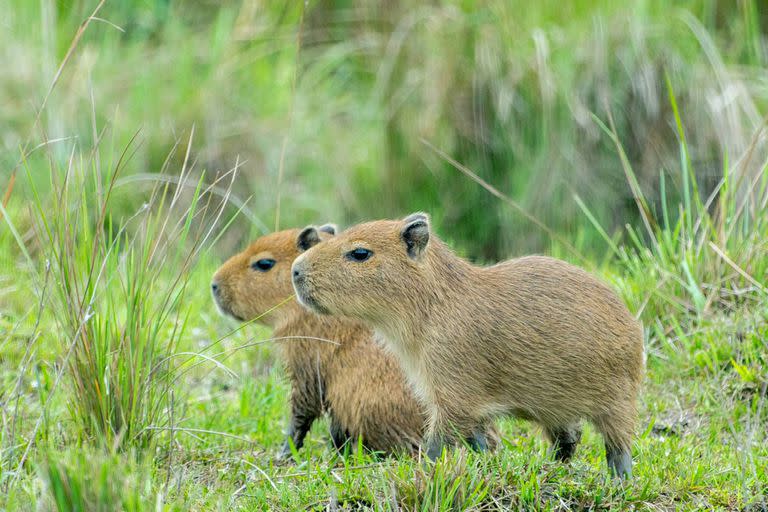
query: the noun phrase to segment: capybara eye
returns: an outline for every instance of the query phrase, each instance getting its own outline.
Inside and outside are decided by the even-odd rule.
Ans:
[[[261,259],[251,264],[251,269],[257,270],[261,272],[266,272],[273,268],[276,262],[274,259]]]
[[[357,248],[345,254],[348,260],[358,262],[362,262],[368,260],[373,254],[373,252],[367,249],[363,248]]]

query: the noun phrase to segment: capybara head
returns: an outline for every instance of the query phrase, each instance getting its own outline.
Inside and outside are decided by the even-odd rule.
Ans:
[[[292,303],[291,266],[295,258],[310,246],[334,236],[336,229],[334,225],[329,224],[316,228],[312,228],[313,237],[305,237],[303,245],[297,245],[297,237],[301,231],[297,229],[290,229],[263,236],[248,246],[246,250],[230,258],[218,269],[213,278],[211,286],[213,296],[217,305],[222,312],[241,321],[250,321],[255,319],[260,323],[273,327],[280,318],[296,307]]]
[[[356,225],[321,244],[316,245],[299,256],[294,262],[292,269],[292,279],[297,298],[304,306],[318,313],[357,317],[377,322],[380,316],[401,307],[409,307],[408,300],[416,295],[429,296],[430,289],[421,289],[430,273],[429,254],[432,245],[440,241],[431,241],[429,219],[425,213],[415,213],[401,220],[381,220]]]

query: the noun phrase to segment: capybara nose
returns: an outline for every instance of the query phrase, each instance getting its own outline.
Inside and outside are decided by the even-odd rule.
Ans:
[[[219,287],[218,283],[214,281],[211,285],[211,289],[213,294],[218,294],[219,288]]]
[[[292,266],[292,278],[293,282],[297,284],[301,284],[304,280],[305,276],[303,261],[296,261]]]

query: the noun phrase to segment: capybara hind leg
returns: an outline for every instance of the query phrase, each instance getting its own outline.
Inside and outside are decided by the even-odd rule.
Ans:
[[[616,478],[627,479],[632,477],[632,460],[630,451],[628,449],[610,445],[606,442],[606,458],[609,471],[612,477]]]
[[[594,423],[603,436],[606,449],[606,460],[611,477],[630,478],[632,474],[631,444],[634,432],[634,411],[621,414],[615,414],[598,418]]]
[[[546,436],[552,443],[552,450],[555,458],[560,461],[566,462],[571,459],[581,438],[581,428],[579,423],[560,427],[545,427],[545,432]]]

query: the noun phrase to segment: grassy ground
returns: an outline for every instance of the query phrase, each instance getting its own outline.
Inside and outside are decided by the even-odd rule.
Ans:
[[[0,86],[7,114],[0,179],[0,510],[385,509],[399,510],[518,509],[765,510],[768,506],[768,219],[761,81],[764,52],[759,5],[743,1],[729,18],[715,2],[688,2],[693,18],[677,13],[667,26],[658,2],[645,2],[628,20],[629,38],[607,21],[623,18],[605,2],[577,2],[571,13],[547,4],[514,18],[501,2],[474,16],[457,3],[422,12],[427,29],[404,29],[370,2],[363,11],[316,8],[305,18],[305,65],[292,92],[299,10],[234,2],[221,9],[200,2],[199,9],[172,16],[174,2],[108,4],[67,54],[72,37],[92,3],[0,2],[9,19],[3,54],[14,62]],[[378,459],[366,453],[334,454],[323,422],[315,426],[296,463],[275,463],[286,416],[287,386],[268,331],[251,324],[242,328],[217,314],[209,295],[210,278],[219,263],[245,240],[273,227],[279,168],[284,167],[282,226],[431,209],[441,233],[476,260],[539,249],[576,261],[610,281],[645,325],[648,367],[634,452],[635,478],[622,488],[607,480],[599,438],[589,428],[572,464],[553,463],[536,430],[524,422],[502,422],[503,448],[482,456],[459,449],[431,467],[409,458]],[[451,94],[418,73],[426,53],[426,69],[450,82],[471,61],[475,80],[455,83],[479,103],[467,114],[462,103],[449,108]],[[646,124],[617,106],[637,87],[639,75],[653,83],[640,111],[658,99],[659,118]],[[450,161],[415,140],[424,137],[503,191],[498,198],[462,177]],[[504,42],[511,18],[532,38],[515,50],[508,68],[485,56],[513,52]],[[662,121],[662,151],[644,151],[632,140]],[[401,59],[372,72],[374,57],[391,51],[397,35],[407,31]],[[613,110],[578,100],[597,95],[604,80],[613,85]],[[554,239],[515,211],[512,202],[538,214],[555,229]],[[540,121],[508,139],[462,138],[463,133],[496,135],[534,118]],[[594,45],[621,56],[601,72]],[[713,69],[720,82],[710,89],[690,84]],[[503,98],[513,98],[515,116],[505,118]],[[64,70],[51,95],[46,96],[60,62]],[[496,221],[456,211],[463,204]],[[406,177],[394,168],[417,168],[429,170]],[[588,26],[604,38],[583,42]],[[412,120],[419,111],[428,113],[417,128]],[[580,57],[568,60],[565,50],[573,46]],[[121,32],[100,20],[120,21]],[[448,39],[465,50],[458,58]],[[490,120],[490,128],[465,121]],[[284,134],[291,141],[281,159]],[[508,144],[524,152],[498,150]]]
[[[5,390],[19,383],[19,404],[6,402],[3,481],[8,493],[2,505],[10,509],[48,508],[58,504],[59,510],[117,510],[148,510],[161,502],[166,509],[224,509],[387,508],[398,509],[499,509],[505,507],[573,509],[613,507],[754,510],[765,506],[768,414],[765,409],[767,319],[765,305],[705,320],[680,315],[676,324],[650,326],[648,377],[642,397],[640,434],[634,448],[636,478],[623,490],[607,482],[599,438],[589,430],[575,460],[569,465],[554,464],[534,429],[522,422],[504,422],[504,447],[495,454],[477,455],[461,450],[429,469],[408,458],[376,460],[364,454],[339,458],[329,447],[325,424],[317,425],[297,464],[276,465],[273,459],[282,437],[287,389],[281,370],[274,362],[270,343],[239,349],[269,336],[257,328],[245,328],[208,348],[234,327],[216,314],[208,296],[208,281],[216,264],[205,257],[190,271],[183,309],[190,320],[175,350],[209,354],[231,371],[206,363],[183,374],[169,403],[174,413],[160,415],[151,426],[174,429],[154,437],[145,448],[127,446],[120,450],[91,441],[67,409],[73,407],[69,383],[59,392],[52,389],[61,361],[56,356],[56,323],[46,322],[35,328],[32,320],[5,315],[2,369]],[[37,441],[23,467],[14,466],[31,438]],[[29,434],[41,416],[45,424],[36,438]],[[28,364],[23,354],[30,345],[35,353]],[[7,424],[16,422],[12,438]]]

